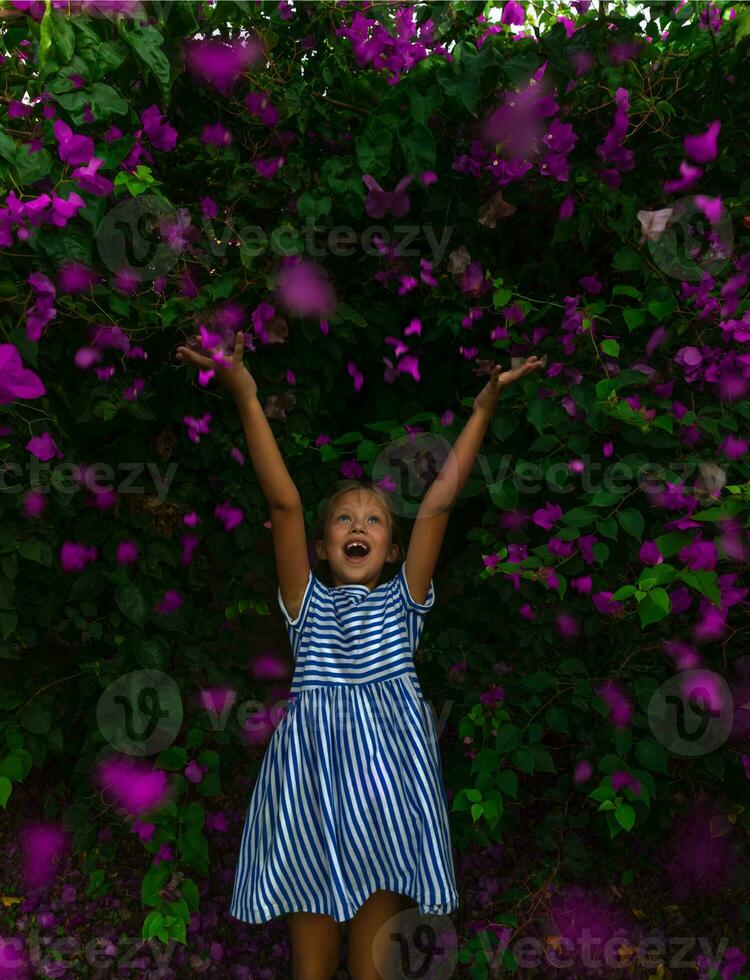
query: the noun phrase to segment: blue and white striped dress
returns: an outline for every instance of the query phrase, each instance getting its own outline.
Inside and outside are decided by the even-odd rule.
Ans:
[[[403,563],[394,577],[371,591],[364,585],[324,586],[311,570],[299,614],[293,621],[277,593],[296,663],[288,707],[268,744],[248,806],[236,870],[230,912],[235,918],[256,924],[293,911],[324,912],[340,922],[350,919],[375,890],[388,889],[411,897],[423,914],[453,912],[458,905],[445,790],[432,711],[423,696],[413,663],[427,612],[435,602],[433,581],[423,604],[416,603],[408,593]]]

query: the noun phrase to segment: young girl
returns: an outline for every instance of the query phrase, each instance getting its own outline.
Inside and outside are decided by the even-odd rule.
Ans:
[[[470,473],[502,388],[542,366],[535,356],[508,373],[495,366],[488,383],[474,401],[472,415],[420,506],[405,559],[402,563],[398,523],[385,495],[377,486],[348,481],[331,496],[315,535],[316,573],[310,570],[301,498],[287,470],[257,396],[257,385],[243,363],[243,333],[238,331],[233,353],[203,356],[188,347],[177,347],[177,358],[214,371],[239,408],[252,463],[269,508],[279,584],[278,597],[295,660],[289,707],[269,742],[247,810],[230,910],[233,917],[256,924],[284,914],[290,927],[294,980],[328,980],[336,971],[340,957],[341,923],[348,923],[347,966],[353,980],[388,980],[395,975],[399,946],[386,924],[414,906],[424,914],[448,914],[458,906],[448,822],[448,809],[432,712],[422,693],[413,663],[427,613],[436,599],[432,579],[450,511]],[[397,563],[395,576],[380,582],[384,564]]]

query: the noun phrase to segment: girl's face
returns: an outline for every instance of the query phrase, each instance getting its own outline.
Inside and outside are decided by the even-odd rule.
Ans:
[[[334,587],[347,584],[365,584],[371,592],[376,586],[385,561],[395,561],[398,556],[398,545],[390,545],[390,534],[387,515],[377,497],[364,490],[354,489],[341,497],[329,521],[324,541],[316,542],[317,558],[328,560]],[[361,547],[349,555],[347,547],[353,540],[365,543],[366,555]]]

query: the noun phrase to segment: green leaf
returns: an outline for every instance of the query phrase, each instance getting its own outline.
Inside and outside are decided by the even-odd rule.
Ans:
[[[52,41],[54,29],[53,26],[53,11],[51,5],[51,0],[45,0],[45,11],[40,24],[40,35],[38,61],[40,69],[44,68]]]
[[[615,811],[615,818],[622,828],[629,832],[635,824],[636,816],[634,809],[629,804],[621,804]]]
[[[471,772],[475,773],[491,771],[495,771],[500,766],[500,757],[498,752],[492,749],[484,748],[479,750],[472,761]]]
[[[707,597],[712,603],[718,607],[721,605],[721,593],[718,584],[718,578],[716,572],[708,571],[682,571],[679,577],[688,585]]]
[[[622,247],[613,255],[613,267],[618,271],[632,271],[640,269],[641,260],[637,252],[627,247]]]
[[[181,895],[185,900],[191,912],[196,912],[199,908],[199,892],[196,884],[192,879],[186,878],[181,883],[179,887]]]
[[[537,430],[541,434],[554,414],[554,405],[551,398],[538,398],[531,403],[527,411],[527,416],[528,420]]]
[[[398,130],[398,137],[407,165],[407,170],[414,175],[420,174],[427,170],[434,170],[436,165],[436,149],[434,137],[432,132],[425,124],[410,122],[406,128]]]
[[[142,929],[142,938],[148,939],[158,934],[163,929],[165,920],[163,914],[155,908],[145,919]]]
[[[167,884],[171,877],[171,870],[165,865],[151,866],[142,879],[141,890],[141,900],[143,905],[158,906],[162,900],[159,895],[159,891]]]
[[[53,15],[52,24],[52,29],[54,48],[59,55],[61,65],[67,65],[73,57],[75,45],[75,37],[72,25],[67,15],[62,11],[58,11]]]
[[[661,772],[666,774],[668,772],[667,763],[667,753],[663,745],[652,737],[646,737],[636,742],[634,748],[634,752],[637,759],[642,765],[651,770]]]
[[[636,594],[639,599],[638,609],[641,625],[645,626],[658,621],[664,618],[669,614],[671,607],[671,603],[667,593],[664,589],[656,588],[640,597],[638,593]]]
[[[577,507],[565,512],[562,518],[562,522],[577,528],[585,527],[592,523],[596,518],[596,513],[588,508],[584,507]]]
[[[496,780],[497,786],[503,793],[516,799],[518,795],[518,777],[512,770],[504,769],[498,773]]]
[[[648,310],[656,320],[660,322],[672,314],[676,308],[676,302],[674,296],[670,296],[663,300],[653,300],[648,303]]]
[[[50,712],[38,702],[34,702],[20,715],[20,722],[23,728],[34,734],[42,735],[48,733],[50,729],[52,720]]]
[[[644,518],[640,511],[634,508],[625,508],[617,512],[617,520],[624,531],[634,537],[637,541],[641,541],[644,528]]]
[[[178,746],[170,746],[159,754],[156,760],[156,766],[158,768],[170,771],[175,771],[183,769],[187,764],[187,753],[184,747]]]
[[[12,782],[5,776],[0,776],[0,805],[5,809],[8,800],[12,791]]]
[[[613,357],[618,357],[620,352],[620,345],[615,339],[607,339],[601,342],[601,350],[606,354]]]
[[[513,751],[511,758],[514,765],[523,771],[529,773],[533,772],[535,765],[535,754],[531,747],[526,746],[522,746]]]
[[[92,87],[92,98],[95,115],[99,118],[103,119],[115,114],[123,115],[128,113],[129,109],[127,101],[111,86],[97,81]]]
[[[393,138],[393,131],[385,127],[379,114],[374,114],[370,119],[364,131],[354,139],[356,157],[362,174],[371,176],[377,180],[381,180],[390,170]],[[391,186],[386,190],[393,190]]]
[[[605,518],[596,520],[596,526],[602,535],[607,537],[613,540],[617,540],[618,536],[618,525],[614,518]]]
[[[130,621],[139,626],[143,626],[147,621],[150,611],[145,595],[137,585],[126,585],[115,588],[115,600],[120,610]]]
[[[159,84],[164,98],[167,103],[170,99],[171,75],[169,62],[161,47],[163,40],[161,33],[150,25],[122,31],[122,37],[132,48],[140,59],[149,68]]]
[[[52,159],[48,150],[44,147],[34,154],[30,152],[28,143],[22,143],[17,149],[13,165],[17,183],[21,186],[33,183],[50,174],[52,169]],[[67,199],[68,193],[61,195]]]
[[[623,310],[623,318],[627,324],[630,331],[636,330],[640,325],[646,321],[646,310]]]
[[[621,295],[636,299],[641,299],[642,295],[642,292],[633,286],[626,284],[616,284],[612,291],[612,296],[615,297]]]
[[[521,744],[521,729],[512,723],[509,723],[498,730],[497,736],[495,742],[495,747],[498,752],[509,752]]]

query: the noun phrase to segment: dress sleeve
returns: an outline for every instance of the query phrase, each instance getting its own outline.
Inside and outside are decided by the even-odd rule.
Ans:
[[[405,563],[402,562],[396,577],[397,581],[398,594],[405,609],[422,617],[433,607],[435,599],[434,582],[431,578],[429,588],[424,603],[417,603],[410,594],[405,574]]]
[[[279,606],[288,628],[296,633],[300,633],[307,618],[317,581],[312,571],[310,569],[306,588],[302,600],[299,612],[296,618],[292,619],[283,602],[280,586],[277,589],[277,597]]]
[[[396,603],[405,624],[408,637],[408,642],[412,655],[416,654],[424,627],[426,614],[433,605],[435,600],[434,584],[432,578],[424,603],[417,603],[410,594],[405,576],[405,566],[403,562],[394,578],[394,594]]]

